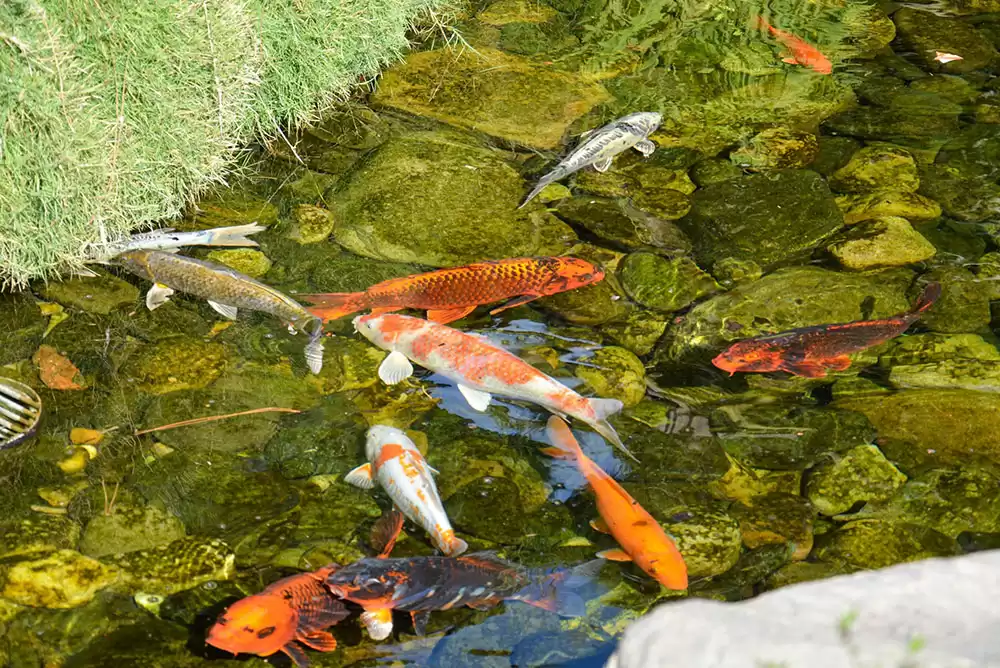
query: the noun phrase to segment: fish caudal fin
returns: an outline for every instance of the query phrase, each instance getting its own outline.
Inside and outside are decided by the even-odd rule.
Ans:
[[[255,223],[236,226],[224,227],[211,230],[205,245],[218,246],[226,246],[257,247],[259,244],[247,236],[258,233],[267,229],[266,227]]]
[[[759,30],[773,30],[772,26],[761,16],[757,15],[753,17],[752,24],[753,28]]]
[[[365,292],[357,293],[317,293],[296,295],[297,299],[307,302],[314,305],[306,309],[313,315],[321,319],[324,323],[363,310],[368,307]]]
[[[566,175],[557,167],[556,169],[542,176],[534,187],[529,193],[518,209],[523,208],[546,187]]]
[[[927,285],[914,307],[912,311],[914,315],[922,313],[928,310],[940,297],[942,293],[942,285],[938,282],[932,282]]]
[[[450,557],[455,557],[460,555],[465,552],[468,548],[467,542],[452,534],[448,542],[447,549],[443,552]]]
[[[612,425],[606,419],[619,412],[623,407],[622,401],[612,399],[594,398],[589,400],[591,407],[598,418],[589,425],[602,436],[635,461],[639,461],[623,443]]]

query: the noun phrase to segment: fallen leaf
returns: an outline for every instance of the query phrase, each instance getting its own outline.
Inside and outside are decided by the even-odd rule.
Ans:
[[[49,322],[42,336],[43,339],[51,332],[53,328],[70,317],[65,311],[62,305],[52,302],[37,302],[42,316],[49,316]]]
[[[70,442],[76,445],[97,445],[104,439],[104,432],[85,428],[73,427],[70,433]]]
[[[85,386],[75,381],[81,375],[76,366],[68,359],[59,353],[54,347],[47,345],[41,345],[32,358],[38,369],[40,378],[47,387],[57,390],[73,390],[84,389]]]

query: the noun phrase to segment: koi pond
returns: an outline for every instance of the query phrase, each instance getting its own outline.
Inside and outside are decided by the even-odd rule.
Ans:
[[[569,420],[584,452],[662,525],[687,564],[687,590],[663,588],[633,562],[593,559],[619,544],[593,528],[595,497],[573,460],[551,456],[545,407],[495,394],[489,404],[414,360],[414,375],[390,386],[379,377],[387,352],[354,331],[353,314],[326,322],[320,372],[312,373],[303,354],[309,336],[291,334],[277,317],[241,308],[234,320],[180,289],[152,311],[144,298],[152,283],[114,263],[93,266],[95,273],[0,295],[0,376],[37,392],[43,408],[36,434],[0,452],[0,666],[24,668],[289,666],[289,656],[226,652],[205,642],[208,631],[227,607],[284,577],[376,556],[369,533],[392,502],[380,484],[368,490],[344,481],[366,459],[366,431],[375,425],[399,428],[426,459],[456,537],[528,572],[574,574],[572,614],[515,600],[435,611],[426,618],[397,613],[389,638],[372,641],[353,602],[329,629],[337,646],[315,639],[298,649],[314,667],[405,665],[489,668],[602,665],[624,628],[652,607],[696,596],[734,602],[785,585],[909,561],[1000,547],[1000,5],[996,0],[888,2],[853,0],[641,0],[481,0],[465,8],[450,31],[415,34],[413,51],[366,92],[334,108],[316,124],[250,149],[244,169],[162,226],[188,231],[258,223],[257,248],[181,248],[179,255],[225,265],[287,295],[358,292],[390,279],[488,259],[571,255],[601,268],[604,278],[490,315],[488,303],[448,325],[505,350],[585,397],[618,400],[625,407],[607,419],[634,460],[580,420]],[[649,155],[635,149],[551,183],[520,209],[532,187],[593,130],[636,111],[662,113]],[[816,348],[776,351],[770,367],[712,361],[735,342],[815,325]],[[391,553],[395,559],[438,555],[428,532],[408,519]],[[868,320],[865,343],[840,351],[822,326]]]

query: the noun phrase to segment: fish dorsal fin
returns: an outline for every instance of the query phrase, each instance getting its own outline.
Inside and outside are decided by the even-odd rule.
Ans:
[[[378,369],[378,376],[385,384],[392,385],[399,383],[413,374],[413,366],[404,354],[398,351],[393,351],[383,360]]]
[[[473,409],[482,413],[487,410],[491,401],[491,395],[490,393],[479,390],[460,384],[456,385],[462,395]]]
[[[146,295],[146,303],[147,309],[151,311],[166,303],[175,291],[171,288],[163,284],[155,283],[149,290]]]
[[[231,320],[236,320],[238,313],[238,308],[216,302],[211,300],[207,300],[212,309],[224,317]]]

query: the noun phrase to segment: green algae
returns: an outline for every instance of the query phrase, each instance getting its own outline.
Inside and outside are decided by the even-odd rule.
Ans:
[[[232,575],[236,555],[222,540],[193,537],[180,538],[165,545],[105,557],[103,561],[119,569],[132,589],[164,596],[198,586],[206,582],[227,579]]]
[[[732,163],[750,171],[761,171],[771,169],[800,168],[807,166],[816,158],[819,148],[817,138],[811,133],[781,128],[770,128],[755,135],[747,141],[745,145],[730,153],[729,158]]]
[[[610,346],[602,348],[587,360],[587,366],[577,366],[575,373],[598,397],[620,399],[626,407],[635,405],[646,395],[645,370],[641,360],[627,349]]]
[[[842,564],[851,568],[873,569],[882,568],[895,564],[936,557],[956,555],[959,551],[957,543],[952,539],[934,530],[912,524],[867,519],[850,522],[840,529],[823,537],[816,549],[816,556],[821,560]]]
[[[221,375],[226,368],[227,354],[225,347],[219,344],[185,337],[165,340],[154,344],[129,360],[123,372],[126,378],[140,390],[152,395],[159,395],[207,387]]]
[[[833,456],[817,465],[810,471],[805,490],[806,496],[819,513],[830,516],[849,512],[858,502],[878,502],[889,498],[908,479],[882,453],[875,445],[860,445],[838,456]]]
[[[712,278],[687,257],[667,259],[651,253],[632,253],[625,258],[619,270],[619,277],[624,290],[632,300],[644,306],[660,311],[671,312],[679,310],[689,305],[693,301],[717,291],[719,287]]]
[[[252,278],[261,278],[269,271],[273,263],[264,253],[253,249],[229,249],[225,250],[215,250],[208,253],[207,259],[212,262],[223,265]]]
[[[106,315],[117,309],[133,306],[139,297],[139,290],[129,283],[111,275],[103,274],[96,277],[84,277],[49,283],[39,288],[39,292],[45,299],[88,312]]]
[[[937,251],[935,246],[914,229],[906,219],[893,216],[886,216],[868,220],[852,227],[844,234],[844,238],[833,243],[827,250],[848,270],[868,270],[882,267],[903,266],[927,260],[934,256]]]
[[[95,515],[87,523],[82,535],[79,548],[82,554],[99,559],[107,555],[145,549],[170,543],[185,536],[185,528],[178,519],[155,505],[139,506],[117,503],[112,513]]]
[[[289,235],[291,239],[301,244],[319,243],[325,241],[333,231],[335,223],[333,215],[324,208],[307,204],[301,204],[294,209],[293,214],[295,223]]]

